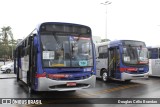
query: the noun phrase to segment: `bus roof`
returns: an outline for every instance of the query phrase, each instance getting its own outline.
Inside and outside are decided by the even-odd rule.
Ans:
[[[61,22],[42,22],[44,23],[39,23],[37,27],[35,28],[39,29],[42,24],[62,24],[69,25],[82,26],[90,28],[90,27],[85,25],[73,23]]]
[[[108,45],[110,43],[108,42],[101,42],[99,43],[95,43],[96,46],[101,46]]]
[[[122,41],[131,41],[142,42],[144,41],[132,40],[113,40],[115,41],[110,41],[108,47],[113,47],[117,46],[122,45]]]
[[[85,27],[91,30],[92,29],[88,26],[80,24],[73,23],[59,22],[41,22],[43,23],[39,23],[33,31],[20,42],[18,43],[16,47],[20,45],[22,45],[23,41],[29,36],[36,30],[39,31],[39,30],[41,26],[41,25],[46,24],[58,24],[56,25],[60,24],[61,26],[61,24],[68,25],[72,25]]]

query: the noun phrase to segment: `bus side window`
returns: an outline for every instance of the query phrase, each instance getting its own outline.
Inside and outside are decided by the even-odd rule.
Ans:
[[[107,46],[101,46],[98,48],[99,58],[103,58],[101,59],[106,58],[107,58],[108,50],[107,51]]]

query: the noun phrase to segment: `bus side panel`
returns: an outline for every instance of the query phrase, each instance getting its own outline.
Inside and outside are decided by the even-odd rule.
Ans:
[[[105,44],[101,43],[103,44],[98,44],[96,47],[96,55],[97,53],[96,58],[96,77],[101,78],[101,73],[103,72],[100,72],[104,69],[106,69],[107,71],[108,67],[108,49],[107,44]]]
[[[151,68],[150,68],[152,72],[152,76],[160,76],[160,59],[151,59]]]
[[[108,58],[103,59],[99,58],[97,58],[96,61],[97,65],[96,63],[97,71],[96,77],[97,75],[97,77],[101,77],[100,74],[101,70],[103,69],[107,69],[108,63]]]
[[[115,74],[116,75],[115,78],[117,79],[121,79],[121,73],[118,69]]]

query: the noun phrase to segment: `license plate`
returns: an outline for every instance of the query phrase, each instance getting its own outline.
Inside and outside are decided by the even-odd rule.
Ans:
[[[76,86],[76,82],[69,82],[68,81],[67,86]]]

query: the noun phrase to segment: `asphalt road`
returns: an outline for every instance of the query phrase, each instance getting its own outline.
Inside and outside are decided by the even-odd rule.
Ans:
[[[24,98],[47,99],[43,103],[52,104],[54,104],[54,106],[63,107],[67,107],[66,106],[70,107],[75,106],[88,107],[107,107],[105,106],[114,107],[122,107],[120,106],[127,107],[131,107],[135,106],[139,107],[151,107],[160,106],[159,104],[140,104],[137,106],[137,104],[107,104],[113,101],[114,103],[114,99],[117,98],[123,102],[123,100],[132,100],[129,98],[152,98],[150,99],[156,98],[160,99],[160,87],[159,82],[160,84],[160,78],[153,78],[138,80],[133,80],[129,83],[116,81],[112,81],[107,83],[102,82],[100,79],[97,79],[95,88],[89,89],[79,90],[75,92],[40,92],[32,94],[29,94],[26,85],[20,82],[18,84],[15,77],[11,78],[6,78],[0,79],[0,87],[1,85],[0,92],[0,97],[3,98]],[[43,106],[41,105],[27,105],[27,107],[30,106]],[[67,102],[67,105],[63,104]],[[15,105],[17,106],[15,107],[19,106],[21,105]],[[4,75],[5,74],[0,74],[0,75]],[[7,74],[5,75],[9,75],[11,74]],[[47,98],[52,98],[50,99]],[[120,99],[123,98],[125,99]]]

